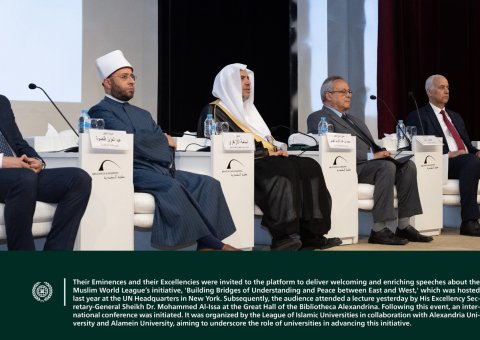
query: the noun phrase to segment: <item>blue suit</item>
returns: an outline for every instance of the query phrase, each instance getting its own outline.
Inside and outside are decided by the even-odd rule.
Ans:
[[[478,183],[480,176],[480,159],[474,154],[480,150],[473,146],[465,127],[464,121],[458,113],[447,109],[446,111],[464,143],[467,148],[468,153],[451,158],[449,158],[448,177],[452,179],[458,179],[461,202],[461,213],[462,221],[476,220],[480,218],[480,212],[477,203],[477,193]],[[443,138],[443,153],[445,154],[449,152],[448,144],[441,126],[430,104],[419,109],[419,114],[415,110],[408,115],[407,124],[412,126],[416,126],[418,134],[433,135]],[[419,120],[419,116],[423,126],[423,132]]]
[[[91,178],[86,172],[78,168],[45,169],[37,174],[27,168],[0,168],[0,202],[5,204],[4,213],[8,250],[35,250],[32,232],[32,222],[37,200],[49,203],[58,203],[50,232],[47,237],[45,245],[45,250],[69,250],[73,249],[74,244],[79,225],[88,203],[91,189]],[[32,158],[40,158],[36,151],[25,142],[16,124],[9,100],[0,94],[0,129],[10,146],[17,156],[26,155]]]
[[[90,109],[89,114],[91,118],[103,118],[107,129],[127,131],[134,134],[134,167],[133,176],[135,191],[149,193],[154,196],[156,204],[151,243],[155,246],[176,246],[194,242],[203,237],[212,235],[221,240],[233,234],[236,230],[219,182],[212,177],[171,169],[174,153],[161,129],[152,118],[149,112],[138,107],[105,97],[102,101]]]

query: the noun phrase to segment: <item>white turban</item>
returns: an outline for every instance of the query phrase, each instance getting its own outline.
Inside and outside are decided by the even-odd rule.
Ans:
[[[96,64],[99,75],[102,82],[112,74],[116,71],[122,68],[127,67],[131,68],[133,72],[133,68],[131,65],[126,59],[123,54],[121,50],[115,50],[101,57],[96,60]]]
[[[212,93],[216,98],[220,99],[220,104],[230,111],[234,118],[250,129],[255,134],[265,139],[267,136],[271,136],[271,132],[263,119],[257,110],[254,104],[254,74],[251,70],[247,69],[247,65],[237,63],[225,66],[217,75],[214,82]],[[249,98],[243,102],[242,93],[242,88],[240,70],[245,70],[249,77],[251,85],[251,89]]]

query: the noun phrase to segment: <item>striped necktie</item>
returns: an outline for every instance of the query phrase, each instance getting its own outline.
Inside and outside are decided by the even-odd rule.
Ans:
[[[8,142],[1,131],[0,132],[0,153],[3,153],[5,157],[6,156],[14,156],[14,154]]]
[[[452,123],[448,118],[444,110],[441,110],[440,113],[447,127],[451,134],[454,139],[457,146],[458,150],[465,150],[465,146],[462,139],[456,129]]]

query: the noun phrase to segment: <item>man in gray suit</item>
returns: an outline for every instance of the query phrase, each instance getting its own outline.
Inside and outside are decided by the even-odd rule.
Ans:
[[[307,122],[309,133],[317,133],[318,125],[321,116],[326,117],[328,123],[333,125],[335,132],[340,133],[348,133],[356,137],[357,155],[357,172],[359,183],[375,184],[373,215],[374,224],[369,239],[369,243],[396,245],[403,245],[409,242],[432,242],[432,237],[423,235],[410,225],[410,217],[422,213],[421,203],[419,198],[416,175],[416,168],[414,162],[408,161],[400,165],[395,163],[390,157],[390,153],[376,144],[369,130],[363,121],[347,113],[350,106],[350,101],[352,93],[347,82],[339,76],[331,76],[324,81],[321,88],[321,97],[324,105],[322,109],[309,115]],[[398,207],[398,226],[394,203],[394,185],[397,189]],[[396,233],[392,232],[389,227],[393,227],[397,224]]]

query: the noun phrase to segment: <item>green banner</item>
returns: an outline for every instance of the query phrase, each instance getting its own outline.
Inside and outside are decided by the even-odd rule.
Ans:
[[[4,331],[22,338],[29,336],[58,339],[76,334],[81,337],[102,336],[125,339],[140,335],[182,338],[204,336],[257,339],[274,336],[282,339],[293,336],[334,336],[337,340],[365,336],[397,338],[418,337],[422,334],[438,339],[458,337],[458,329],[464,335],[476,333],[479,323],[480,275],[476,264],[480,259],[478,252],[217,252],[0,252],[3,276],[0,286],[2,306],[1,324]]]

